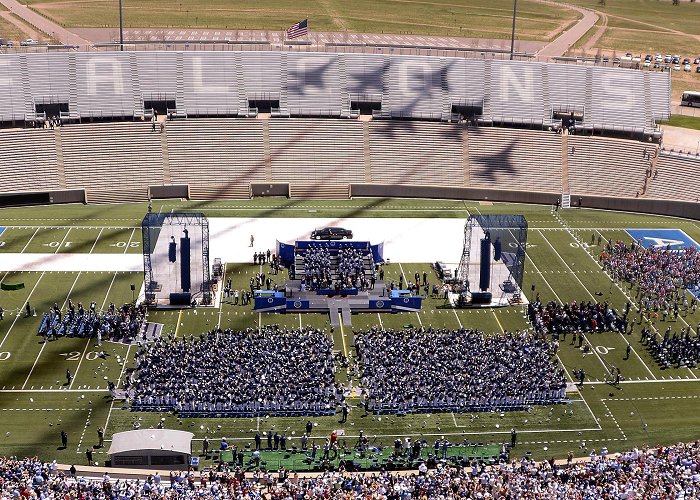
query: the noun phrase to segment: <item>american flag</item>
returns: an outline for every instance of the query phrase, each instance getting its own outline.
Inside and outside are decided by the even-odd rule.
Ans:
[[[293,39],[299,37],[304,36],[308,34],[308,19],[305,19],[289,27],[287,31],[287,39]]]

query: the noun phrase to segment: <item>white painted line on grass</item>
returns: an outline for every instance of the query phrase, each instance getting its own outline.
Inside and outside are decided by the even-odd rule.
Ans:
[[[104,229],[105,228],[101,228],[89,252],[89,254],[92,254],[99,239]]]
[[[25,389],[26,386],[33,372],[44,349],[48,342],[48,335],[44,341],[40,350],[21,389]],[[81,272],[79,272],[76,277],[66,297],[62,306],[61,305],[61,310],[64,308],[66,303],[70,297],[70,295],[76,284],[79,279]]]
[[[16,321],[21,317],[21,313],[22,307],[15,317],[12,323],[5,336],[0,344],[1,349],[7,338],[15,325]],[[43,271],[41,275],[30,292],[26,300],[23,305],[29,302],[32,295],[45,273]]]
[[[25,245],[20,253],[24,253],[24,252],[27,248],[39,230],[39,228],[37,228],[32,235]]]

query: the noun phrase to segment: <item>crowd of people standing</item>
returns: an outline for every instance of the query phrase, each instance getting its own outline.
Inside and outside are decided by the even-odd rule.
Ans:
[[[106,311],[97,311],[97,303],[93,301],[87,310],[80,302],[76,306],[69,298],[65,311],[55,303],[49,312],[45,313],[38,329],[38,334],[46,339],[54,339],[64,336],[98,338],[98,344],[101,340],[128,341],[136,339],[143,327],[146,311],[145,306],[128,303],[118,308],[112,302]]]
[[[535,301],[528,304],[528,318],[537,334],[565,335],[569,333],[603,332],[608,331],[626,332],[628,323],[626,314],[620,314],[606,302],[575,302],[560,304],[554,301],[543,304],[538,297]]]
[[[428,468],[425,463],[420,464],[417,471],[407,472],[376,471],[372,473],[350,474],[343,469],[303,477],[282,468],[275,473],[257,470],[247,475],[242,468],[202,473],[170,473],[168,481],[157,472],[140,479],[112,479],[108,474],[92,479],[76,476],[74,467],[70,472],[61,472],[54,463],[42,462],[37,457],[28,459],[0,458],[0,497],[5,498],[131,498],[148,497],[169,498],[202,498],[263,500],[324,499],[355,500],[362,497],[384,500],[489,498],[577,498],[586,499],[609,498],[627,499],[700,498],[700,441],[669,446],[634,448],[623,453],[591,453],[590,459],[573,461],[571,453],[566,463],[556,463],[553,459],[538,462],[526,457],[490,466],[478,464],[462,467],[440,464],[435,468]]]
[[[677,318],[678,312],[682,307],[687,312],[689,305],[685,290],[690,291],[696,298],[700,293],[700,251],[694,247],[688,247],[681,250],[652,246],[646,248],[635,241],[629,245],[619,240],[615,242],[609,241],[600,255],[600,260],[604,269],[608,270],[614,279],[627,282],[637,288],[635,297],[641,310],[657,314],[674,314]],[[696,307],[698,299],[691,299]]]

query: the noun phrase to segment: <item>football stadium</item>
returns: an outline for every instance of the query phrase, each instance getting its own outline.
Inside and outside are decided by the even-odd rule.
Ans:
[[[0,497],[7,498],[440,498],[700,498],[700,126],[692,108],[699,79],[700,8],[693,2],[606,1],[436,2],[266,2],[254,7],[235,2],[165,4],[0,0]]]

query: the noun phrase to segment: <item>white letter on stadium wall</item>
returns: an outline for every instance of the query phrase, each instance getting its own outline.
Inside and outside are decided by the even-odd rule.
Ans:
[[[11,60],[6,59],[0,59],[0,86],[4,86],[11,87],[13,81],[9,74],[5,69],[5,67],[9,68]]]
[[[226,94],[230,92],[230,89],[228,85],[208,85],[204,83],[204,79],[202,65],[202,56],[196,56],[191,58],[192,70],[192,74],[193,86],[196,93],[209,93]],[[214,61],[217,68],[213,68],[209,73],[211,75],[217,74],[217,70],[225,70],[225,65],[222,61],[219,66],[218,61]]]
[[[97,88],[98,84],[112,85],[113,90],[113,94],[118,95],[124,94],[124,86],[121,62],[115,57],[92,57],[88,59],[86,67],[87,74],[88,92],[89,96],[98,94]]]
[[[512,65],[500,64],[500,86],[501,100],[508,101],[533,102],[534,98],[534,81],[532,68],[521,65]]]

